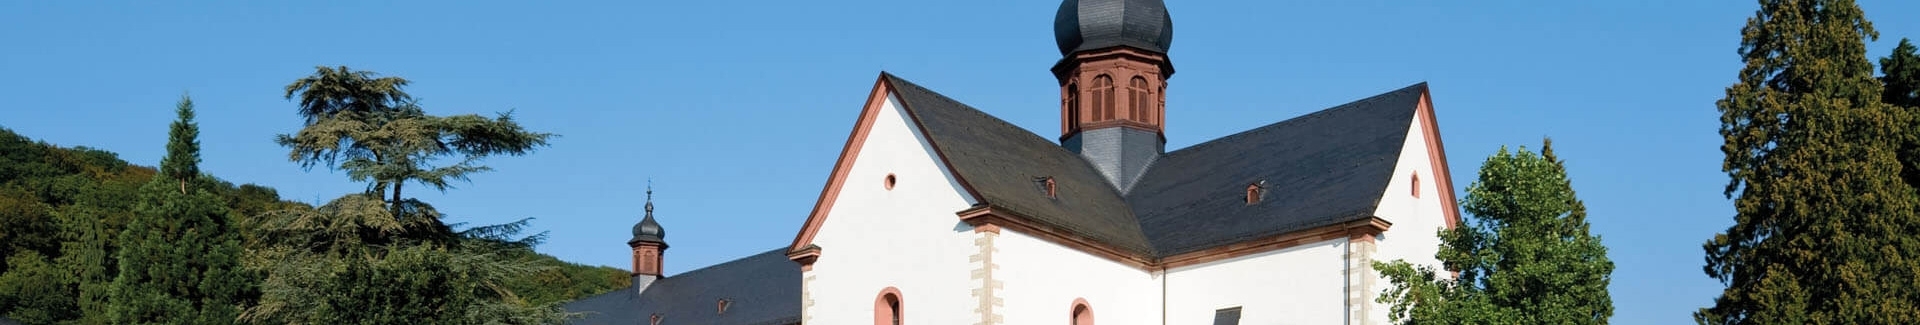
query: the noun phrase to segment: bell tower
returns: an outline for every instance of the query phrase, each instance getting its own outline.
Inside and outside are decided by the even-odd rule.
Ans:
[[[1054,28],[1056,40],[1063,57],[1051,70],[1061,88],[1062,146],[1081,155],[1095,166],[1111,184],[1124,193],[1144,173],[1145,167],[1164,152],[1165,83],[1174,71],[1167,54],[1172,38],[1172,21],[1162,0],[1064,0],[1057,13]]]
[[[639,291],[643,291],[652,283],[663,276],[664,251],[668,246],[664,240],[665,234],[664,230],[653,216],[652,190],[650,184],[646,192],[647,198],[644,207],[644,216],[642,220],[634,225],[632,229],[633,237],[627,242],[632,251],[633,264],[632,268],[633,286]]]

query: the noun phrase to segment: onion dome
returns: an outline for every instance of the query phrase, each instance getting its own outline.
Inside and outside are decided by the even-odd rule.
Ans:
[[[647,191],[647,200],[644,207],[645,213],[643,219],[632,227],[632,238],[628,243],[631,245],[642,243],[653,243],[664,244],[665,233],[663,228],[655,219],[653,215],[654,206],[651,199],[652,193],[650,187]]]
[[[1057,45],[1063,55],[1117,46],[1125,46],[1165,54],[1169,50],[1173,34],[1171,18],[1162,0],[1064,0],[1056,15],[1054,26]]]

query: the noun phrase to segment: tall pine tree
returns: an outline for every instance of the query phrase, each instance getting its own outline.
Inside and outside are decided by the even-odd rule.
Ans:
[[[1920,241],[1912,237],[1920,228],[1914,187],[1902,179],[1903,165],[1897,154],[1910,124],[1904,112],[1882,103],[1882,87],[1866,54],[1865,42],[1878,35],[1854,0],[1762,0],[1756,14],[1747,21],[1738,53],[1746,65],[1716,107],[1722,113],[1720,133],[1725,137],[1723,170],[1732,178],[1723,192],[1735,201],[1735,224],[1705,243],[1705,273],[1727,286],[1712,306],[1695,312],[1695,321],[1705,324],[1920,324],[1920,275]]]
[[[1912,109],[1920,109],[1920,53],[1916,53],[1916,46],[1907,39],[1902,39],[1889,56],[1879,60],[1883,76],[1881,78],[1884,84],[1883,99],[1887,103]]]
[[[117,255],[120,269],[109,290],[108,317],[113,324],[227,324],[236,322],[244,295],[252,286],[240,263],[243,251],[224,202],[205,187],[213,183],[200,173],[197,165],[200,161],[198,135],[191,99],[183,98],[177,106],[178,120],[171,125],[167,154],[153,179],[140,188],[135,217],[120,235],[122,246]]]

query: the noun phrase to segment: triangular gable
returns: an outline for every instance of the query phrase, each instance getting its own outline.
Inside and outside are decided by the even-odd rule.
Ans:
[[[1430,89],[1422,86],[1419,105],[1416,109],[1416,116],[1424,131],[1422,136],[1427,147],[1428,158],[1431,170],[1435,173],[1436,187],[1441,195],[1440,200],[1445,213],[1446,225],[1448,229],[1456,228],[1462,220],[1460,216],[1449,166],[1444,150],[1433,108]]]
[[[877,79],[849,137],[812,211],[788,251],[790,256],[799,261],[799,255],[811,251],[809,247],[836,202],[840,192],[877,119],[889,97],[899,97],[891,82],[893,75],[883,72]],[[905,117],[922,139],[926,139],[944,166],[951,166],[932,139],[910,111]],[[980,195],[973,190],[961,176],[949,170],[947,172],[963,187],[974,201],[980,201]],[[912,109],[901,103],[897,103],[904,112]],[[818,251],[811,252],[817,257]]]

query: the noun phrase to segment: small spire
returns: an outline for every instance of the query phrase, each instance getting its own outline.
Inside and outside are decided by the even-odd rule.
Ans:
[[[652,195],[651,180],[646,190],[647,196],[644,208],[644,217],[637,223],[633,226],[632,233],[635,236],[629,241],[629,245],[645,242],[664,244],[664,238],[665,234],[664,230],[659,223],[655,219],[653,214],[654,210],[652,199]]]

